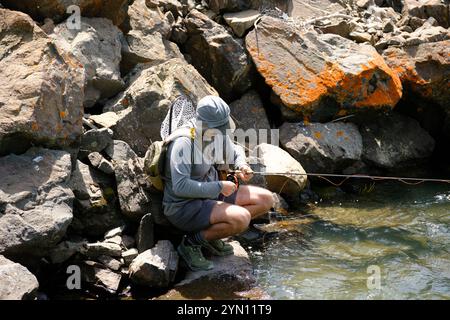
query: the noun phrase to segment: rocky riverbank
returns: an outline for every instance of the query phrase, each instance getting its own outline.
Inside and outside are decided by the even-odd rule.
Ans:
[[[155,0],[73,1],[82,14],[80,19],[68,9],[68,1],[52,0],[23,2],[0,0],[0,299],[42,299],[58,297],[55,291],[76,292],[78,297],[93,289],[109,297],[130,297],[137,291],[146,292],[146,297],[156,297],[170,290],[164,298],[214,297],[214,293],[198,292],[224,278],[237,280],[227,296],[237,298],[263,298],[264,294],[246,293],[253,285],[251,266],[244,249],[235,241],[236,256],[218,262],[219,268],[207,275],[186,273],[175,250],[182,235],[171,227],[161,213],[161,197],[146,178],[144,157],[150,142],[160,140],[160,125],[175,98],[183,93],[195,101],[209,94],[221,95],[229,104],[238,125],[242,130],[279,128],[279,146],[249,143],[249,158],[257,156],[255,169],[273,172],[372,173],[432,176],[450,176],[450,25],[448,0],[384,0],[257,0],[163,1]],[[271,175],[262,177],[255,176],[253,183],[269,188],[277,198],[279,212],[316,200],[319,195],[312,191],[320,182],[301,176]],[[77,269],[82,277],[80,287],[76,278]]]

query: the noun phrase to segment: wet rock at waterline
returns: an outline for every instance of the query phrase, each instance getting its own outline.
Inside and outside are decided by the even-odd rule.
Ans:
[[[122,225],[124,221],[118,206],[118,198],[113,188],[114,184],[114,178],[92,168],[78,160],[72,174],[71,183],[71,187],[75,195],[76,199],[74,203],[74,219],[71,228],[78,233],[93,236],[103,235],[109,229]]]
[[[207,271],[188,271],[184,280],[176,284],[174,289],[162,296],[157,299],[228,299],[233,298],[237,299],[242,296],[237,291],[244,291],[254,287],[255,283],[255,278],[253,274],[253,268],[247,253],[243,247],[236,241],[231,241],[230,243],[233,247],[235,254],[221,257],[215,256],[211,257],[211,260],[214,264],[214,269]],[[217,290],[219,284],[222,290]]]
[[[198,71],[225,99],[230,99],[237,95],[245,92],[251,85],[250,77],[251,67],[250,59],[247,55],[242,39],[235,39],[224,27],[210,19],[207,16],[196,10],[192,10],[188,15],[185,22],[188,38],[184,45],[184,49],[191,57],[192,63]]]
[[[56,43],[65,50],[74,54],[84,67],[87,81],[85,103],[86,107],[92,107],[98,100],[110,98],[120,92],[124,88],[124,83],[121,78],[119,66],[121,59],[121,40],[122,34],[120,30],[112,24],[110,20],[102,18],[82,18],[80,29],[70,29],[67,23],[62,23],[56,26],[52,37],[56,39]]]
[[[154,287],[167,287],[174,280],[178,267],[178,255],[170,241],[166,240],[160,240],[155,247],[140,254],[134,259],[129,268],[130,277],[133,282],[140,285]]]
[[[30,15],[35,19],[40,21],[46,18],[50,18],[58,22],[71,15],[74,11],[67,10],[73,5],[77,5],[80,10],[81,15],[85,17],[104,17],[113,21],[115,25],[120,25],[126,17],[127,8],[129,0],[89,0],[77,1],[55,0],[33,0],[29,1],[1,0],[5,7],[25,12]]]
[[[450,108],[450,92],[449,88],[450,70],[450,40],[424,44],[402,48],[389,48],[382,53],[387,63],[399,76],[407,93],[419,95],[426,100],[435,102],[445,108]]]
[[[8,259],[1,255],[0,256],[0,300],[27,300],[35,298],[39,284],[35,276],[25,267]]]
[[[301,32],[291,24],[283,20],[265,16],[258,25],[258,29],[250,32],[246,38],[246,45],[260,74],[264,77],[266,82],[280,99],[282,104],[301,114],[322,120],[338,115],[342,115],[351,110],[356,111],[366,108],[372,109],[391,108],[398,102],[402,94],[402,86],[397,74],[392,71],[373,47],[366,45],[359,45],[349,40],[333,34],[318,34],[312,31]]]
[[[318,173],[339,171],[361,159],[363,146],[361,136],[357,126],[351,123],[336,122],[323,124],[319,123],[284,123],[280,128],[280,141],[283,146],[296,160],[300,162],[307,172],[314,172]]]
[[[366,123],[360,126],[360,131],[363,143],[363,151],[362,158],[366,161],[380,167],[389,168],[393,168],[402,164],[413,161],[416,165],[419,164],[418,160],[429,158],[434,150],[435,142],[433,138],[424,130],[420,126],[416,120],[397,114],[393,114],[388,116],[381,115],[371,119],[371,123]]]
[[[74,196],[68,185],[71,172],[71,162],[70,155],[63,151],[33,148],[19,156],[13,154],[0,158],[0,221],[0,254],[21,255],[42,256],[64,236],[67,228],[72,220],[72,204]]]
[[[0,118],[0,156],[14,152],[19,153],[24,152],[33,144],[64,147],[76,144],[82,132],[82,123],[84,92],[84,71],[79,62],[69,53],[63,51],[25,14],[4,9],[0,9],[0,103],[1,107]]]
[[[256,184],[269,189],[273,192],[279,193],[284,196],[289,201],[295,203],[297,202],[298,195],[303,188],[305,188],[307,181],[307,177],[301,164],[285,151],[280,148],[270,144],[263,143],[254,148],[250,154],[249,158],[249,162],[255,171],[264,171],[270,173],[275,173],[272,175],[255,175],[254,178],[249,182],[252,184]],[[289,175],[289,173],[298,173],[303,175]],[[286,176],[282,174],[286,172]]]
[[[154,66],[143,65],[135,70],[135,74],[130,76],[128,88],[105,106],[104,111],[113,111],[117,113],[117,121],[111,123],[115,139],[126,141],[140,156],[144,155],[152,141],[160,140],[160,127],[163,120],[166,115],[172,101],[181,94],[189,96],[195,102],[207,95],[217,95],[217,93],[193,67],[180,59],[172,59],[164,63]]]

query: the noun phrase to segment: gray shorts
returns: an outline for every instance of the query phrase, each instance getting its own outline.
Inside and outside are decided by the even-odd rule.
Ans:
[[[211,225],[210,218],[213,208],[218,201],[221,201],[232,204],[236,202],[237,191],[228,197],[224,197],[221,193],[216,200],[210,199],[193,199],[186,204],[176,213],[167,217],[168,220],[177,228],[188,233],[194,233],[206,229]]]

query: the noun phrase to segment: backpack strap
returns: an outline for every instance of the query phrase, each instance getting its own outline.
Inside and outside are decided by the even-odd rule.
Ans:
[[[163,142],[161,153],[161,160],[158,165],[158,170],[162,179],[166,179],[165,175],[165,166],[167,155],[168,146],[172,142],[177,138],[182,137],[191,137],[191,175],[193,169],[194,161],[194,157],[195,135],[195,128],[182,127],[182,128],[177,129],[166,138]]]

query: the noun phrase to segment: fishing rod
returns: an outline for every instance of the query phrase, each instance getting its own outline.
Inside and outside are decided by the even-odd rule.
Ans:
[[[313,176],[324,179],[333,184],[337,185],[325,177],[329,177],[344,178],[344,180],[339,183],[338,186],[342,185],[345,181],[352,178],[363,179],[368,179],[376,181],[381,180],[390,180],[399,181],[403,183],[411,185],[415,185],[426,182],[446,183],[450,184],[450,180],[448,179],[419,178],[388,176],[377,176],[358,174],[351,175],[341,174],[315,173],[284,172],[276,172],[256,171],[252,171],[252,174],[260,175],[265,176],[271,175],[298,176]],[[242,173],[242,170],[229,171],[232,173]]]

